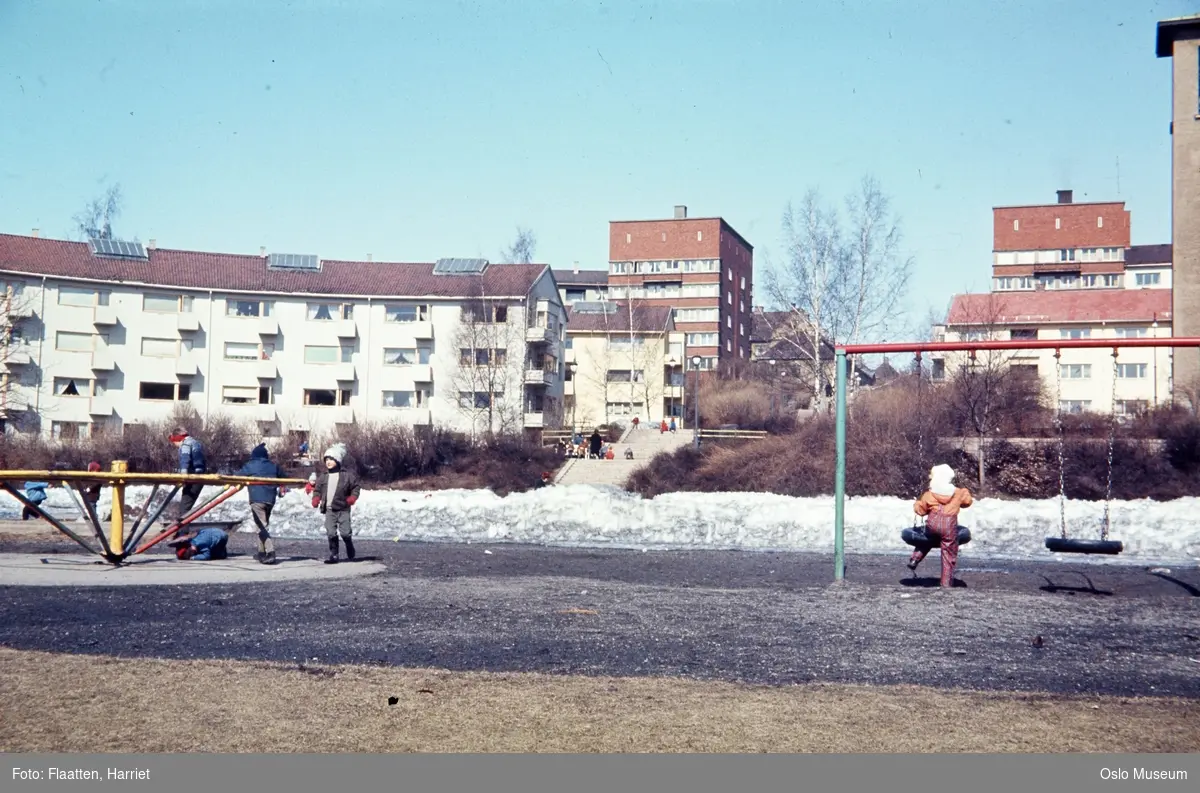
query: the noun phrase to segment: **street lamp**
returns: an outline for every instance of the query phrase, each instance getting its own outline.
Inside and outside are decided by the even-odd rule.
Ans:
[[[578,392],[573,384],[571,423],[571,430],[573,434],[575,431],[576,407],[577,406]],[[571,376],[572,383],[574,383],[577,366],[577,362],[572,362],[568,364],[568,369]]]
[[[693,394],[695,406],[694,413],[694,448],[698,450],[700,447],[700,410],[698,392],[700,366],[703,359],[699,356],[693,356],[691,360],[695,374],[694,375],[694,387]]]

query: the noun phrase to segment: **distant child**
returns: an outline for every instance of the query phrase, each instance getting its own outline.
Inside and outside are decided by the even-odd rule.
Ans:
[[[220,560],[228,558],[227,546],[229,535],[224,531],[215,527],[206,527],[195,534],[172,541],[169,545],[174,548],[178,559],[199,561]]]
[[[343,444],[338,443],[329,448],[323,456],[326,470],[321,473],[312,488],[312,506],[321,510],[324,515],[330,555],[325,564],[337,564],[339,551],[338,540],[339,535],[345,545],[347,560],[355,559],[355,551],[351,538],[351,510],[360,493],[360,483],[356,473],[342,468],[348,450]]]
[[[102,481],[94,481],[87,484],[83,489],[83,495],[85,503],[90,506],[91,511],[98,514],[98,505],[100,497],[102,485]],[[94,461],[88,464],[88,472],[93,473],[97,473],[101,471],[101,467],[99,462]]]
[[[941,566],[941,588],[951,588],[958,554],[958,515],[961,509],[972,506],[973,500],[968,489],[956,487],[953,482],[956,473],[950,466],[943,464],[932,467],[930,475],[930,487],[914,504],[915,513],[926,518],[927,533],[931,540],[936,539],[940,541]],[[930,551],[918,547],[912,554],[908,563],[909,569],[914,570]]]
[[[669,428],[670,433],[677,433],[677,428],[676,421],[673,416],[670,421]]]
[[[25,498],[34,505],[39,505],[47,499],[46,489],[49,485],[44,482],[26,482],[24,490]],[[22,514],[22,521],[28,520],[31,517],[38,517],[38,512],[25,505]]]

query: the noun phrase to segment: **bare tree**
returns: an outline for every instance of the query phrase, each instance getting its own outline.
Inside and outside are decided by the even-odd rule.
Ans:
[[[502,261],[509,263],[527,264],[532,263],[536,249],[536,238],[532,230],[518,227],[516,237],[512,245],[502,253]]]
[[[116,184],[109,187],[102,196],[94,198],[78,213],[73,218],[79,238],[84,239],[90,238],[113,239],[112,223],[121,213],[123,201],[120,185]]]
[[[508,301],[484,296],[480,279],[474,296],[462,302],[459,326],[454,337],[454,347],[459,359],[451,385],[457,394],[459,410],[471,421],[472,433],[490,436],[496,433],[505,434],[519,430],[523,424],[524,385],[523,381],[525,334],[521,318],[509,316],[511,307]]]
[[[981,492],[986,486],[987,438],[996,429],[997,413],[1003,406],[1013,373],[1010,352],[997,350],[970,351],[965,362],[960,363],[949,379],[953,412],[961,428],[971,431],[978,440],[977,473]],[[996,295],[989,293],[969,302],[967,312],[955,321],[954,330],[964,337],[963,341],[980,341],[999,340],[1002,335],[1002,305]]]
[[[814,367],[814,404],[820,404],[824,398],[821,358],[821,343],[825,334],[835,338],[838,326],[844,324],[845,310],[844,296],[838,292],[846,283],[849,263],[836,211],[821,206],[820,195],[814,190],[809,190],[796,211],[789,202],[783,215],[783,229],[786,257],[779,267],[768,270],[766,284],[768,293],[779,305],[790,308],[800,322],[797,327],[808,336]]]
[[[846,339],[849,344],[858,344],[865,338],[876,338],[897,328],[901,322],[899,308],[902,304],[913,267],[913,257],[904,255],[900,249],[902,235],[899,219],[892,215],[889,199],[872,176],[862,178],[858,193],[849,195],[846,200],[848,218],[847,265],[839,274],[846,280],[839,289],[839,297],[846,302],[847,324]]]

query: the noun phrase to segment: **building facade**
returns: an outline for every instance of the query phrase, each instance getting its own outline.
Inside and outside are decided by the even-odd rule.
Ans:
[[[642,300],[671,308],[676,328],[684,333],[689,356],[700,356],[702,369],[715,369],[721,360],[750,360],[753,287],[753,247],[722,218],[688,218],[686,207],[678,206],[671,220],[610,221],[609,292],[612,299]]]
[[[1172,336],[1174,314],[1172,307],[1173,266],[1171,245],[1131,246],[1131,215],[1121,202],[1073,203],[1071,191],[1059,191],[1056,204],[994,208],[993,292],[954,296],[944,325],[934,329],[936,341],[1112,339],[1118,348],[1121,339]],[[1001,366],[1038,376],[1064,412],[1115,412],[1128,415],[1170,401],[1172,390],[1172,354],[1169,348],[1124,348],[1114,358],[1111,348],[1065,349],[1057,360],[1052,349],[978,353],[973,361],[967,353],[932,353],[932,377],[945,380],[963,367]]]
[[[1156,56],[1172,58],[1171,120],[1169,128],[1172,146],[1172,243],[1174,263],[1173,315],[1175,319],[1175,334],[1184,337],[1200,337],[1200,14],[1163,21],[1157,25]],[[1200,391],[1200,350],[1193,348],[1174,349],[1175,382],[1193,395]]]
[[[603,423],[627,423],[637,416],[641,422],[657,423],[672,416],[682,421],[685,392],[684,364],[685,356],[684,333],[675,329],[670,308],[645,301],[605,301],[601,302],[578,302],[569,309],[567,332],[568,381],[565,385],[567,421],[581,431]]]
[[[577,262],[572,270],[557,269],[553,271],[555,279],[559,286],[561,302],[567,307],[578,302],[596,302],[608,299],[608,270],[580,270]]]
[[[167,418],[184,402],[206,418],[219,412],[257,427],[265,436],[317,433],[348,423],[397,421],[414,426],[444,426],[465,432],[513,432],[561,424],[564,369],[565,315],[553,275],[545,265],[491,264],[483,260],[454,259],[422,264],[322,260],[315,256],[229,254],[171,250],[107,240],[82,243],[0,234],[0,276],[7,282],[10,333],[5,334],[3,369],[6,429],[32,430],[63,439]]]

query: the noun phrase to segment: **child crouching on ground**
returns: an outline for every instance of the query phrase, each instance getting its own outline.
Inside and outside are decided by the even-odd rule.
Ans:
[[[326,564],[338,563],[339,549],[338,541],[339,535],[345,546],[347,560],[355,559],[355,551],[351,538],[351,510],[360,493],[360,482],[355,472],[343,468],[346,452],[345,445],[338,443],[324,453],[325,470],[321,472],[312,488],[312,506],[321,510],[324,515],[330,554]]]
[[[915,514],[925,517],[927,534],[931,540],[940,541],[941,567],[941,588],[951,588],[958,554],[958,515],[961,509],[972,506],[973,500],[968,489],[955,487],[953,483],[955,472],[950,466],[942,464],[932,467],[929,488],[914,505]],[[914,570],[930,550],[917,548],[909,559],[908,567]]]

